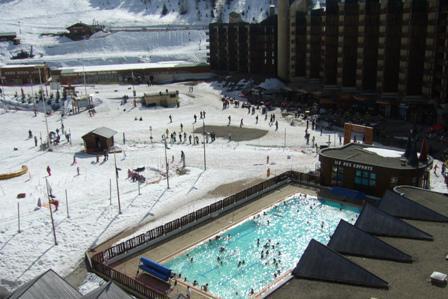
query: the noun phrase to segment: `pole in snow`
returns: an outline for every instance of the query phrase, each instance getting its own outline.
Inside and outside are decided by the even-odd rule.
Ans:
[[[206,143],[205,126],[205,122],[203,118],[203,141],[204,147],[203,147],[204,163],[204,172],[206,169]]]
[[[109,197],[110,205],[112,205],[112,179],[110,179],[109,182],[109,195],[110,193]]]
[[[53,213],[51,205],[49,190],[49,187],[48,180],[49,179],[45,178],[46,184],[46,188],[48,200],[49,208],[50,212],[50,216],[52,225],[52,230],[54,238],[54,244],[57,245],[58,245],[56,235],[54,221],[53,217]]]
[[[167,137],[166,135],[164,139],[165,155],[165,162],[166,168],[167,184],[167,189],[171,188],[169,186],[169,168],[167,156]]]
[[[20,224],[20,204],[21,203],[17,202],[17,206],[18,218],[18,233],[21,233]]]
[[[67,216],[67,218],[70,218],[69,211],[69,207],[68,198],[67,189],[65,189],[66,206]]]
[[[119,190],[118,177],[118,170],[116,162],[116,154],[114,153],[115,172],[116,178],[117,195],[118,199],[119,214],[122,214],[121,209],[120,194]]]

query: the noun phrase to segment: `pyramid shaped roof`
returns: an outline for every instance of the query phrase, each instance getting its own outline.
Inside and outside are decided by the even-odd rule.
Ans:
[[[76,299],[80,298],[81,294],[60,276],[55,272],[51,269],[50,269],[21,286],[12,293],[8,298],[11,299],[18,299],[53,298]]]
[[[448,222],[448,217],[438,213],[437,212],[409,199],[405,196],[389,190],[387,190],[380,202],[378,208],[381,210],[386,212],[391,215],[396,217],[408,219],[428,221],[439,222]]]
[[[412,257],[396,248],[381,240],[365,232],[341,219],[329,242],[328,247],[342,254],[378,259],[390,260],[400,262],[412,262]]]
[[[383,236],[425,240],[433,240],[431,235],[407,223],[402,220],[391,215],[367,203],[364,207],[355,224],[355,226],[364,231],[374,235]]]
[[[376,288],[388,288],[388,283],[372,273],[358,265],[331,249],[313,239],[312,239],[302,256],[293,272],[294,277],[299,278],[331,282]]]

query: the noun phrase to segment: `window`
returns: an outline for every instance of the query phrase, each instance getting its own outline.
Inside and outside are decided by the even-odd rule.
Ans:
[[[332,175],[331,184],[334,185],[342,185],[343,183],[343,172],[344,168],[341,166],[333,166],[332,171]]]
[[[365,186],[370,186],[372,187],[376,185],[376,174],[372,172],[359,170],[356,170],[355,175],[355,184]]]

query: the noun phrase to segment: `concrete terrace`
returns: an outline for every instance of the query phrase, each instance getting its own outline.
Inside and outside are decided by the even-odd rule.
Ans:
[[[447,273],[448,263],[445,258],[448,253],[448,223],[410,220],[404,220],[408,223],[434,236],[434,241],[423,241],[399,238],[383,237],[378,238],[412,256],[413,263],[402,263],[343,255],[347,258],[383,279],[389,283],[389,290],[384,290],[318,281],[299,279],[293,278],[270,296],[270,298],[385,298],[447,298],[448,294],[447,288],[434,286],[429,282],[429,277],[433,271]],[[406,197],[418,203],[434,210],[444,215],[448,215],[448,196],[410,187],[398,187],[397,192],[404,193]]]
[[[310,195],[317,196],[318,191],[309,187],[305,187],[294,184],[288,184],[273,191],[262,197],[207,223],[191,229],[171,239],[146,250],[112,265],[114,269],[131,277],[136,277],[138,266],[140,256],[144,256],[159,262],[163,262],[173,257],[187,249],[211,237],[245,219],[296,193],[305,193]],[[175,298],[180,293],[186,294],[186,285],[183,281],[179,280],[177,286],[168,296]],[[207,294],[191,286],[192,292],[192,298],[213,298],[212,294]]]

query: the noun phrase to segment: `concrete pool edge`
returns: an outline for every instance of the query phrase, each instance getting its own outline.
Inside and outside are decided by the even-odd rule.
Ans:
[[[209,210],[204,214],[199,213],[198,219],[208,214],[207,221],[198,224],[196,220],[192,223],[189,221],[181,223],[181,227],[190,224],[187,231],[173,229],[168,226],[168,230],[164,230],[164,224],[156,229],[162,229],[161,234],[155,230],[156,236],[146,235],[152,231],[146,233],[125,241],[116,246],[108,247],[114,244],[110,240],[106,241],[86,252],[85,262],[89,271],[96,273],[106,279],[111,278],[139,298],[146,298],[148,293],[155,298],[167,298],[168,293],[162,293],[148,285],[143,285],[134,279],[136,266],[130,269],[126,269],[125,263],[121,263],[111,264],[112,258],[116,257],[120,255],[128,262],[137,257],[140,253],[144,254],[146,248],[155,248],[169,242],[173,239],[177,239],[207,225],[210,221],[210,217],[209,213],[216,211],[213,221],[229,215],[229,210],[232,211],[246,209],[246,206],[263,201],[265,197],[270,197],[273,193],[277,194],[282,188],[295,188],[296,190],[289,195],[299,192],[307,193],[311,192],[321,194],[328,193],[329,188],[319,185],[319,177],[313,174],[307,174],[291,170],[257,184],[245,189],[209,206]],[[323,195],[329,199],[352,204],[351,200],[339,199]],[[226,206],[227,209],[226,213],[220,213],[217,209],[213,209],[212,205],[220,204],[219,208],[223,211]],[[354,206],[359,206],[364,203],[358,202]],[[229,208],[229,199],[232,206]]]

